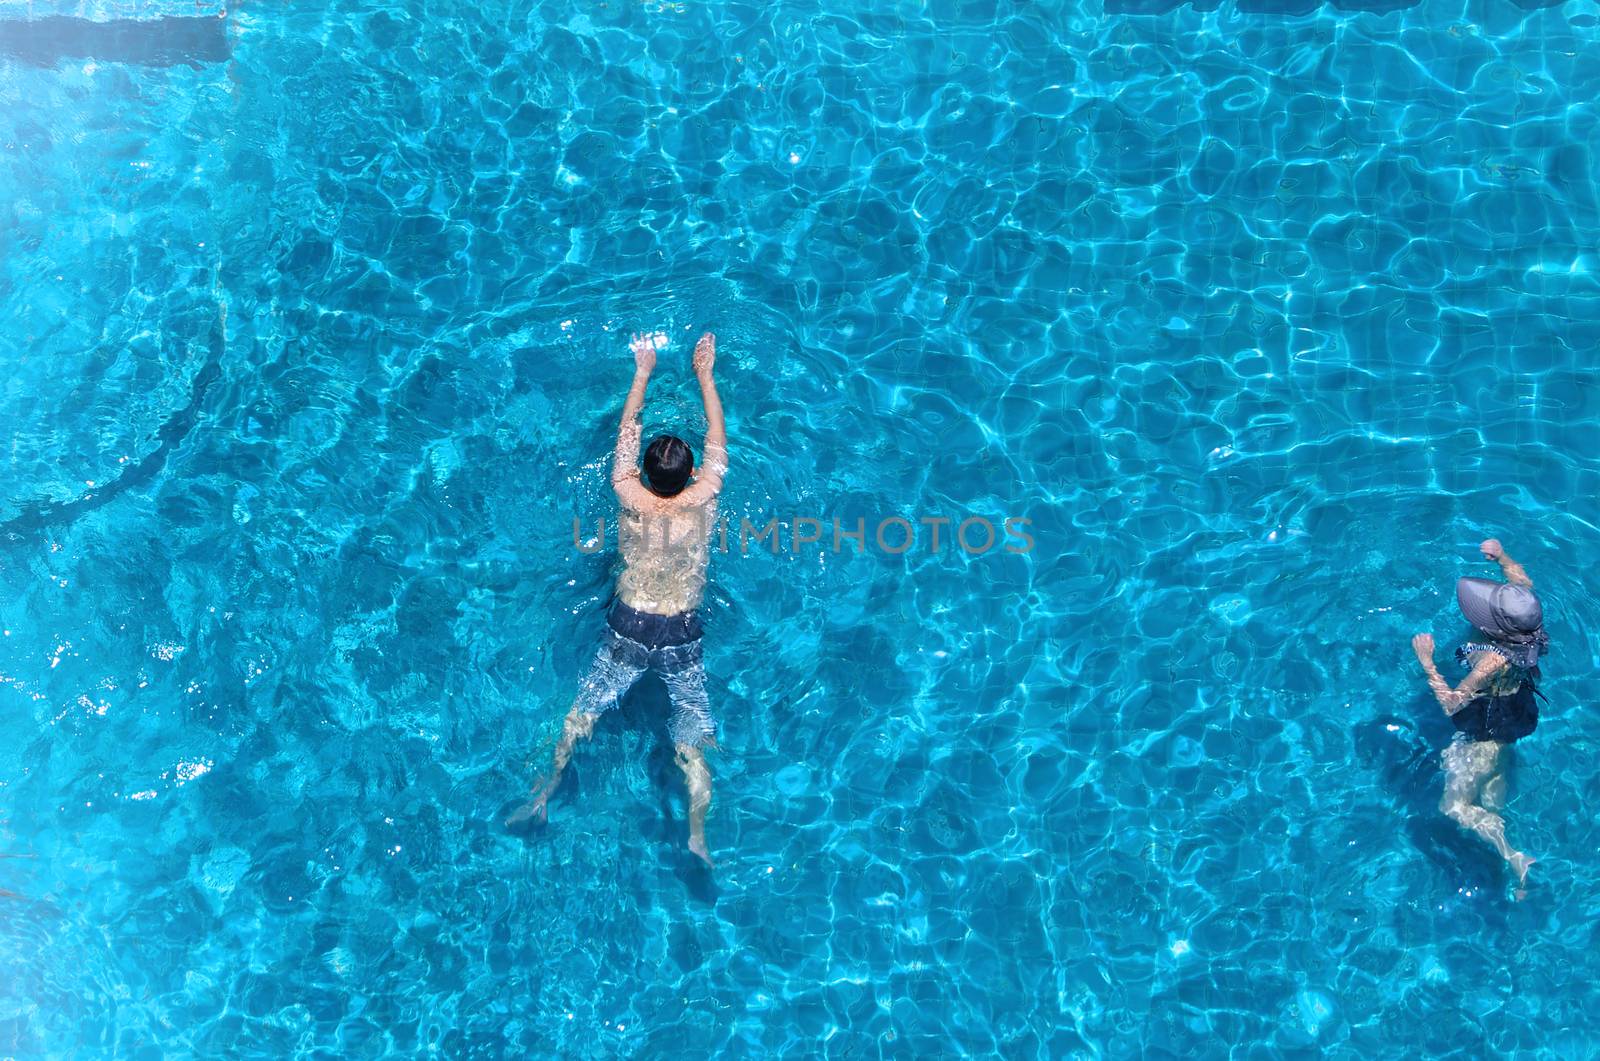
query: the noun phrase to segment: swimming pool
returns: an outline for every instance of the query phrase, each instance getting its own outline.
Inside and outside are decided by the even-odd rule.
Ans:
[[[1501,0],[1295,15],[1183,6],[1153,14],[1013,3],[867,6],[340,0],[230,11],[226,59],[144,66],[103,54],[0,60],[0,420],[8,428],[0,506],[0,965],[0,1052],[52,1056],[416,1056],[1110,1056],[1588,1052],[1597,978],[1587,880],[1598,835],[1583,801],[1600,767],[1581,714],[1593,653],[1600,442],[1596,11],[1587,0],[1535,11]],[[523,839],[499,826],[567,706],[599,631],[616,555],[573,548],[573,523],[609,515],[606,457],[630,370],[624,334],[647,325],[671,334],[645,426],[699,428],[686,351],[701,327],[718,331],[733,458],[724,510],[783,527],[787,547],[714,557],[707,615],[710,692],[723,720],[708,878],[689,867],[659,685],[644,684],[580,752],[545,833]],[[1541,860],[1527,901],[1513,904],[1498,861],[1438,814],[1438,754],[1450,729],[1422,688],[1405,639],[1420,628],[1455,637],[1451,579],[1483,571],[1474,543],[1499,535],[1541,583],[1555,645],[1544,725],[1517,753],[1510,829]],[[795,521],[903,518],[917,534],[912,549],[792,547]],[[953,547],[956,522],[1028,519],[1029,551]],[[99,20],[121,11],[62,4],[50,11]]]

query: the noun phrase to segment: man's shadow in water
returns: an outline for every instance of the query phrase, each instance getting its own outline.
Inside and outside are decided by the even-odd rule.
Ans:
[[[695,898],[714,903],[718,894],[712,870],[688,850],[687,792],[683,774],[676,762],[675,746],[667,730],[671,707],[665,683],[655,672],[647,672],[621,699],[618,709],[604,712],[597,721],[590,739],[579,743],[549,804],[553,807],[565,804],[569,811],[565,823],[581,828],[582,786],[586,770],[601,766],[593,759],[600,754],[635,755],[625,734],[629,731],[648,733],[651,739],[645,762],[645,772],[658,803],[659,814],[639,817],[642,837],[663,846],[668,853],[661,863],[670,868]],[[511,830],[529,840],[551,826],[542,824]],[[612,769],[625,770],[627,763],[606,764]],[[503,817],[518,801],[501,812]]]
[[[9,58],[40,67],[53,67],[65,59],[89,59],[106,62],[159,67],[187,65],[198,69],[202,64],[224,62],[232,56],[224,16],[172,16],[148,19],[119,19],[99,21],[67,16],[52,16],[33,19],[0,19],[0,58]]]

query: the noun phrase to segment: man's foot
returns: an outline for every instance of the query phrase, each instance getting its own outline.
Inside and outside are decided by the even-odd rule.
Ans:
[[[709,853],[704,836],[692,836],[688,844],[689,850],[703,861],[708,868],[714,865]]]
[[[547,821],[547,807],[548,793],[540,795],[517,809],[505,819],[505,825],[509,828],[514,828],[527,824],[540,824]]]

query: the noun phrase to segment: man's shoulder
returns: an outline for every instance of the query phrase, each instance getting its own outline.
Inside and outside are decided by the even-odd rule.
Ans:
[[[613,481],[613,486],[620,505],[626,511],[636,515],[648,515],[656,498],[645,489],[636,476],[625,479]]]

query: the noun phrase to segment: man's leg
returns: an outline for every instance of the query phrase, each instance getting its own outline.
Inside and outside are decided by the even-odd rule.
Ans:
[[[550,770],[532,789],[529,800],[506,819],[506,825],[511,826],[527,821],[545,820],[547,801],[556,788],[578,740],[588,738],[599,715],[616,706],[619,698],[643,674],[648,657],[608,627],[604,640],[595,657],[565,720],[562,733],[556,745]]]
[[[699,747],[679,743],[676,747],[678,764],[684,773],[689,803],[689,850],[708,864],[712,864],[704,832],[704,824],[711,800],[711,779],[702,751]]]
[[[675,745],[677,763],[683,772],[688,794],[689,849],[709,865],[711,860],[704,832],[704,824],[711,800],[711,777],[702,751],[706,747],[715,747],[716,726],[705,689],[705,675],[699,642],[668,651],[673,656],[662,669],[673,711],[668,731]]]
[[[562,772],[569,761],[577,740],[590,737],[597,715],[583,710],[576,702],[568,714],[554,752],[552,767],[547,775],[534,785],[529,800],[505,819],[508,826],[513,826],[529,820],[544,821],[547,814],[547,800],[557,787]]]

